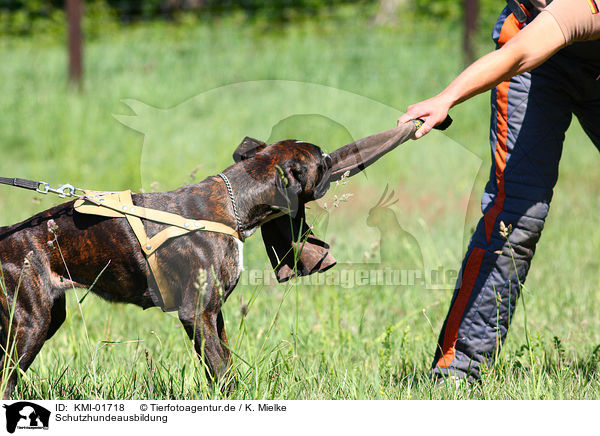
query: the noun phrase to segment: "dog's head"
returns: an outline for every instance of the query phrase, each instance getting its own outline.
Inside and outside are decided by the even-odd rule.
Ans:
[[[278,280],[282,282],[294,277],[325,271],[335,265],[335,259],[328,253],[329,245],[313,235],[310,227],[306,222],[304,204],[322,197],[328,190],[332,176],[332,159],[317,146],[306,142],[294,140],[285,140],[268,145],[261,141],[246,137],[234,153],[235,167],[250,176],[246,185],[247,189],[252,189],[251,185],[263,188],[253,197],[260,203],[258,216],[265,216],[260,225],[264,244]],[[277,216],[276,212],[283,212],[286,216]],[[297,244],[301,238],[303,243]]]
[[[276,206],[293,210],[300,204],[321,198],[329,190],[331,170],[331,158],[316,145],[301,141],[291,140],[280,141],[269,145],[261,141],[246,137],[234,152],[233,157],[236,162],[249,160],[246,170],[254,180],[269,184],[273,183],[276,188],[276,196],[273,201]]]

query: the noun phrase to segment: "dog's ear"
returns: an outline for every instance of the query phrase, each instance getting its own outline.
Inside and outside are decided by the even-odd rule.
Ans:
[[[284,207],[295,213],[297,209],[300,195],[303,191],[303,187],[306,183],[306,173],[307,169],[305,165],[294,160],[290,160],[283,163],[281,166],[277,165],[275,166],[276,172],[276,186],[282,197]]]
[[[267,144],[263,142],[253,138],[245,137],[236,149],[233,154],[233,158],[236,163],[241,161],[252,157],[267,146]]]

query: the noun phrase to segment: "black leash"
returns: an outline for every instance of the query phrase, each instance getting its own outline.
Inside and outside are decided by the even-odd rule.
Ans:
[[[62,198],[69,197],[83,197],[83,190],[79,188],[75,188],[73,185],[65,184],[57,188],[52,188],[48,182],[28,180],[29,179],[14,178],[0,177],[0,184],[4,184],[7,185],[35,191],[42,194],[54,193],[55,194]],[[78,191],[82,193],[81,195],[77,194]]]
[[[3,184],[9,185],[32,190],[37,190],[40,185],[40,182],[24,179],[18,178],[14,178],[0,177],[0,183]]]

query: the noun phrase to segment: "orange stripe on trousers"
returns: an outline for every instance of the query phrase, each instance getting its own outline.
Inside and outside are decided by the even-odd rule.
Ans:
[[[491,235],[498,216],[503,209],[505,198],[504,171],[506,166],[507,146],[508,118],[508,95],[510,79],[499,84],[496,88],[496,106],[497,110],[496,129],[496,147],[494,157],[497,192],[494,203],[485,215],[484,218],[486,237],[487,241],[490,241]],[[524,26],[511,14],[506,19],[502,27],[498,43],[501,47],[516,34]]]
[[[474,247],[466,262],[458,294],[450,310],[446,324],[442,345],[442,355],[437,363],[438,367],[447,368],[454,359],[456,350],[455,345],[458,338],[458,330],[479,273],[486,249]],[[497,139],[494,157],[496,182],[498,190],[493,205],[484,216],[486,238],[489,243],[494,225],[498,216],[503,209],[505,197],[504,178],[504,171],[506,166],[507,146],[507,135],[508,127],[507,119],[509,80],[498,85],[496,89],[497,125],[496,135]],[[516,34],[524,26],[511,14],[506,19],[502,27],[498,43],[500,47]]]
[[[504,81],[496,87],[496,105],[497,109],[496,130],[496,148],[494,156],[495,171],[497,190],[494,203],[484,216],[486,239],[489,244],[493,229],[499,214],[503,209],[505,197],[504,172],[506,166],[507,146],[507,133],[508,129],[507,122],[507,114],[509,81]]]
[[[461,285],[456,299],[449,314],[443,340],[442,349],[442,357],[437,361],[437,366],[445,368],[449,366],[455,356],[455,345],[458,335],[458,329],[468,302],[475,284],[485,252],[483,248],[475,247],[472,251],[466,263],[464,272],[461,281]]]

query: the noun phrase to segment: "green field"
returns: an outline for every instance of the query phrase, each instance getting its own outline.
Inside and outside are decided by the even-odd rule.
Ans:
[[[396,27],[375,27],[367,18],[343,15],[271,29],[263,23],[249,24],[234,17],[207,23],[192,22],[175,25],[146,23],[98,37],[85,45],[85,83],[82,93],[65,86],[66,53],[63,45],[33,38],[0,40],[0,174],[106,190],[167,190],[186,183],[195,168],[197,181],[230,165],[232,152],[244,135],[273,140],[289,137],[311,141],[330,151],[353,139],[394,126],[396,118],[407,105],[441,90],[461,69],[460,31],[402,20]],[[239,384],[231,399],[567,399],[600,397],[599,242],[597,211],[600,206],[597,152],[575,121],[567,137],[558,185],[549,218],[524,291],[525,308],[520,301],[507,343],[495,366],[484,372],[482,383],[470,389],[432,385],[427,376],[437,337],[451,298],[451,290],[428,290],[408,285],[358,285],[296,282],[239,285],[223,309]],[[418,239],[426,264],[457,270],[470,233],[479,217],[479,199],[489,170],[488,95],[481,96],[453,110],[454,124],[447,134],[433,133],[421,141],[407,143],[366,172],[333,189],[312,211],[320,235],[331,242],[341,272],[350,263],[368,262],[370,268],[403,260],[407,255],[395,238],[394,227],[368,227],[367,216],[388,184],[400,201],[390,208],[397,221]],[[45,346],[29,371],[23,374],[13,398],[84,399],[202,399],[222,397],[208,385],[188,339],[176,318],[163,312],[109,304],[95,297],[87,297],[79,309],[74,290],[68,293],[68,320]],[[60,201],[5,187],[0,192],[0,225],[12,224]],[[267,259],[258,234],[245,243],[247,271],[267,269]],[[354,194],[334,208],[334,195]],[[481,40],[481,50],[492,49],[490,41]]]

